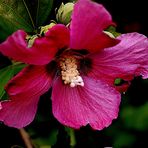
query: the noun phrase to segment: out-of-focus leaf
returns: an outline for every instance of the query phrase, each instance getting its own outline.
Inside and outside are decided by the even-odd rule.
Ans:
[[[126,127],[142,131],[147,130],[148,130],[148,103],[144,104],[143,106],[137,107],[131,107],[131,106],[124,108],[122,112],[121,113],[122,120],[124,121]]]
[[[2,29],[0,25],[0,43],[5,40],[10,33],[6,30]]]
[[[51,146],[49,145],[43,145],[45,146],[40,146],[40,148],[51,148]]]
[[[134,136],[128,133],[124,132],[120,132],[116,138],[115,143],[114,141],[114,146],[112,146],[116,148],[121,147],[119,148],[127,147],[131,147],[131,146],[135,141],[136,140]]]
[[[49,134],[48,136],[44,137],[42,136],[41,138],[38,134],[38,137],[34,138],[32,138],[33,143],[37,146],[35,147],[39,147],[39,148],[43,147],[47,146],[46,147],[50,148],[50,146],[52,146],[56,143],[57,139],[58,131],[57,129],[53,129]]]
[[[3,100],[7,99],[7,95],[4,89],[5,86],[10,79],[15,75],[23,68],[27,65],[23,64],[19,64],[17,65],[11,65],[4,68],[0,70],[0,100]]]

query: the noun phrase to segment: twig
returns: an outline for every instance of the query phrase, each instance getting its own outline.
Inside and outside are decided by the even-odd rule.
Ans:
[[[33,148],[32,142],[31,142],[29,134],[26,132],[24,128],[20,128],[22,129],[19,129],[19,131],[24,142],[26,146],[26,148]]]

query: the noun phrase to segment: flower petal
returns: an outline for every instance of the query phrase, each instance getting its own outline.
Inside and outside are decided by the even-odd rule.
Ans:
[[[50,28],[47,33],[46,31],[46,34],[45,34],[47,37],[55,42],[57,48],[59,49],[63,48],[67,48],[69,47],[70,37],[69,29],[65,26],[61,24],[56,24],[58,25],[53,26],[51,30]]]
[[[0,101],[0,111],[2,108],[1,102]]]
[[[8,84],[6,88],[6,90],[8,93],[10,100],[1,102],[2,108],[0,111],[0,121],[2,121],[7,125],[11,127],[21,128],[29,124],[34,118],[37,108],[38,101],[41,95],[45,93],[50,88],[52,80],[52,78],[47,72],[45,67],[41,66],[29,66],[23,70],[11,80]]]
[[[89,0],[80,0],[75,4],[74,9],[72,15],[72,20],[70,28],[71,28],[70,35],[70,47],[73,49],[87,49],[91,52],[95,52],[98,51],[103,48],[112,46],[117,44],[119,41],[115,39],[111,38],[102,31],[107,28],[109,25],[113,25],[112,19],[111,16],[103,6],[99,4],[93,2]]]
[[[60,78],[56,80],[53,86],[52,97],[52,101],[53,113],[56,118],[63,124],[67,126],[69,126],[73,128],[80,128],[80,126],[84,126],[88,124],[90,124],[93,129],[97,129],[100,130],[110,125],[113,119],[117,118],[120,101],[120,94],[115,90],[104,83],[100,81],[95,80],[88,77],[83,77],[84,83],[84,87],[78,86],[73,88],[67,85],[63,84],[63,83]]]
[[[0,52],[6,56],[7,56],[15,60],[30,64],[37,65],[43,65],[49,63],[54,57],[60,47],[63,48],[61,47],[67,46],[67,42],[69,43],[68,29],[66,30],[65,28],[58,25],[57,25],[53,27],[46,33],[49,34],[43,37],[38,37],[33,44],[33,46],[32,47],[28,47],[26,39],[27,34],[22,30],[19,30],[14,33],[10,36],[9,36],[7,40],[0,45]]]
[[[32,122],[35,116],[36,110],[37,110],[37,106],[39,98],[39,96],[29,97],[22,93],[23,94],[21,94],[14,96],[11,97],[12,100],[10,101],[5,101],[1,102],[2,105],[2,109],[0,111],[0,121],[3,121],[5,125],[10,126],[10,127],[21,128],[26,126]]]
[[[93,77],[96,79],[101,79],[111,84],[113,84],[115,79],[119,78],[123,79],[127,81],[131,80],[135,76],[143,75],[143,78],[148,78],[148,38],[143,35],[136,33],[130,33],[128,34],[124,34],[118,37],[121,41],[119,44],[111,48],[107,48],[103,51],[97,54],[94,54],[88,57],[92,60],[92,70],[87,74],[91,77]]]

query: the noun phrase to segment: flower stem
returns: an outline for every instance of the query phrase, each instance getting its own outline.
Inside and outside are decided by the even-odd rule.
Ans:
[[[19,129],[19,131],[23,141],[24,141],[24,145],[25,144],[27,148],[33,148],[33,144],[32,144],[29,134],[24,130],[26,129],[23,128]]]
[[[70,140],[70,144],[71,148],[74,148],[76,144],[76,141],[74,129],[70,128],[69,127]]]

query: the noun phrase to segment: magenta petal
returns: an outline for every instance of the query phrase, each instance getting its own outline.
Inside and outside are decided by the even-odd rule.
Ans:
[[[112,46],[118,43],[119,41],[110,37],[103,33],[103,30],[107,28],[108,26],[113,24],[111,16],[103,6],[99,4],[93,2],[89,0],[80,0],[75,4],[72,16],[72,20],[70,28],[71,28],[70,35],[70,47],[73,49],[87,49],[91,52],[95,52],[98,51],[103,48]]]
[[[52,81],[52,76],[50,75],[49,74],[46,68],[46,66],[29,66],[25,68],[12,79],[9,82],[6,87],[6,89],[7,93],[11,96],[12,95],[16,95],[23,92],[27,92],[31,94],[29,95],[33,95],[36,94],[41,95],[41,94],[45,93],[44,87],[47,87],[47,91],[50,86]],[[42,92],[43,90],[43,93]]]
[[[39,98],[39,96],[30,97],[28,96],[23,96],[26,94],[22,94],[18,95],[11,97],[12,101],[7,101],[1,102],[3,107],[0,111],[0,121],[3,121],[5,125],[12,127],[19,128],[25,127],[26,126],[32,122],[35,116],[35,114],[37,110],[37,106]],[[29,98],[26,98],[27,97]]]
[[[47,33],[46,31],[46,35],[49,39],[54,41],[56,45],[57,48],[59,49],[63,48],[67,48],[69,47],[70,37],[69,29],[65,26],[61,24],[56,24],[58,25],[53,26],[51,30],[50,28]]]
[[[2,108],[1,102],[0,101],[0,111]]]
[[[92,63],[92,69],[88,75],[97,79],[100,79],[113,84],[115,79],[117,78],[121,78],[128,81],[129,80],[133,79],[134,76],[138,76],[142,74],[143,78],[148,78],[148,38],[143,35],[136,33],[130,33],[128,34],[124,34],[118,37],[121,41],[119,44],[111,48],[107,48],[103,51],[97,54],[94,54],[89,57],[91,59]]]
[[[51,86],[52,78],[47,72],[45,68],[46,67],[38,66],[29,66],[26,68],[13,78],[8,84],[6,88],[6,90],[8,93],[10,100],[1,102],[2,106],[2,108],[0,111],[0,121],[2,121],[7,125],[13,127],[20,128],[25,126],[29,124],[34,118],[37,108],[38,101],[41,95],[45,93],[50,87]]]
[[[53,86],[52,97],[52,101],[53,113],[56,118],[63,124],[67,126],[75,128],[79,128],[88,124],[94,129],[100,130],[110,125],[113,119],[117,118],[118,114],[119,107],[120,101],[120,94],[114,89],[110,87],[106,84],[100,81],[95,80],[88,77],[83,77],[84,83],[84,87],[79,86],[77,87],[72,88],[68,85],[64,85],[60,78],[56,80]]]
[[[0,52],[6,56],[7,56],[15,60],[30,64],[41,65],[48,63],[54,56],[56,52],[56,48],[54,46],[52,42],[45,37],[43,37],[36,39],[32,47],[28,48],[27,42],[26,39],[26,35],[27,35],[24,31],[20,30],[17,31],[7,38],[7,40],[0,45]]]

